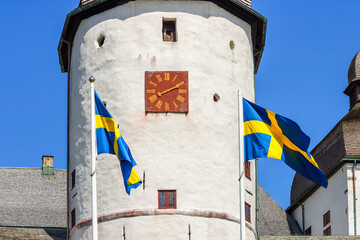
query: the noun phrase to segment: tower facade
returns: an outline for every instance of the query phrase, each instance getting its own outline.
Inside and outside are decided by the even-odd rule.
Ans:
[[[59,45],[60,63],[63,71],[69,73],[68,106],[68,174],[69,226],[71,239],[91,239],[91,226],[90,89],[88,78],[93,75],[96,79],[95,86],[97,92],[114,118],[138,165],[135,169],[144,182],[128,196],[124,189],[119,163],[115,156],[104,154],[97,157],[97,175],[99,230],[99,239],[239,239],[240,231],[238,120],[238,89],[249,100],[255,101],[254,76],[261,57],[265,37],[266,19],[240,1],[109,1],[82,1],[80,6],[68,15]],[[247,212],[246,233],[250,239],[255,239],[255,177],[252,170],[245,177],[245,201]],[[250,164],[250,170],[254,168],[254,164]]]

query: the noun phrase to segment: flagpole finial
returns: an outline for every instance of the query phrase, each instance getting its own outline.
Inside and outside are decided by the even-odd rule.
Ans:
[[[89,80],[91,83],[95,82],[95,79],[92,75],[89,79]]]

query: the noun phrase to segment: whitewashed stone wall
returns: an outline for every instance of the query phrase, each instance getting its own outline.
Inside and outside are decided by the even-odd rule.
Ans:
[[[303,203],[304,209],[305,230],[311,226],[312,231],[312,235],[319,236],[323,235],[323,231],[331,225],[331,235],[348,235],[349,231],[348,212],[349,214],[348,198],[351,194],[352,190],[348,188],[348,183],[347,179],[348,175],[348,170],[346,165],[345,165],[335,173],[328,181],[328,189],[321,187],[314,193]],[[302,207],[300,206],[293,212],[293,216],[302,230],[303,223],[302,214]],[[323,226],[323,215],[329,211],[330,209],[330,224]]]
[[[237,90],[241,90],[244,96],[253,101],[255,97],[253,56],[251,42],[251,29],[248,24],[210,2],[166,1],[138,1],[130,2],[84,20],[80,25],[76,34],[72,50],[70,104],[70,173],[76,168],[77,177],[75,188],[70,191],[70,211],[75,208],[77,223],[91,217],[90,177],[90,89],[88,79],[92,74],[96,79],[95,86],[98,93],[119,125],[122,134],[138,164],[136,170],[141,177],[146,172],[146,187],[132,190],[130,197],[125,193],[119,164],[115,156],[103,154],[97,159],[98,191],[98,215],[112,214],[135,209],[147,211],[158,207],[158,189],[177,189],[177,212],[202,211],[208,213],[224,213],[228,219],[180,215],[141,216],[129,218],[120,218],[99,224],[99,239],[121,239],[124,225],[128,239],[186,239],[190,223],[193,239],[239,239],[239,224],[229,219],[239,219],[239,204],[238,119]],[[145,114],[144,85],[144,71],[189,71],[189,114]],[[176,18],[178,41],[174,43],[162,42],[162,18]],[[254,176],[252,181],[245,182],[252,195],[245,192],[245,200],[252,204],[252,224],[248,224],[247,234],[249,239],[255,239],[253,231],[255,225]],[[91,227],[85,226],[71,230],[71,239],[90,239]],[[104,45],[100,48],[96,41],[101,34],[105,37]],[[220,95],[220,102],[214,102],[212,96],[216,93]],[[230,50],[230,41],[235,42],[235,48]]]

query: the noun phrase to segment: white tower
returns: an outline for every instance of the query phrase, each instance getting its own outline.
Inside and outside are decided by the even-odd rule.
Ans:
[[[217,239],[240,239],[238,120],[237,90],[240,90],[247,99],[255,101],[254,76],[258,67],[265,41],[266,19],[250,8],[251,1],[220,0],[204,1],[148,1],[96,0],[80,2],[80,7],[68,14],[58,48],[62,70],[69,73],[68,105],[68,174],[69,226],[71,239],[91,239],[90,120],[90,88],[88,80],[91,75],[96,78],[95,85],[96,90],[113,116],[138,165],[135,169],[144,182],[128,196],[124,189],[119,163],[115,156],[105,154],[98,156],[97,163],[99,239]],[[246,188],[245,197],[248,213],[246,228],[247,239],[255,239],[255,177],[252,171],[245,180]]]

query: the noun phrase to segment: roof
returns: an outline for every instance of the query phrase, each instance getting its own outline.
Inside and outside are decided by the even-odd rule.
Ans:
[[[298,235],[302,235],[301,231],[296,221],[279,206],[268,194],[260,185],[258,190],[259,198],[259,232],[261,236],[281,236]]]
[[[349,85],[352,81],[360,80],[360,52],[359,50],[352,60],[349,67],[348,72],[348,81]]]
[[[61,67],[62,72],[68,72],[69,57],[73,40],[81,21],[94,15],[115,7],[121,5],[125,4],[131,1],[140,1],[138,0],[82,0],[78,8],[74,10],[67,15],[63,29],[58,47],[59,62]],[[255,11],[244,4],[236,0],[204,0],[215,4],[248,23],[251,26],[253,51],[254,57],[254,69],[256,73],[259,66],[265,43],[266,28],[267,24],[267,19]],[[166,1],[168,0],[161,0]]]
[[[311,152],[319,167],[324,172],[328,179],[347,162],[360,159],[360,148],[358,147],[360,143],[360,104],[357,104],[350,110],[328,134]],[[286,211],[290,214],[295,210],[298,205],[306,200],[313,193],[319,188],[319,186],[296,172],[294,177],[291,189],[290,201],[291,205]]]
[[[67,222],[67,209],[66,186],[66,170],[55,170],[55,175],[42,175],[41,168],[0,168],[0,181],[1,185],[0,190],[0,216],[0,226],[32,227],[47,228],[66,228]]]

